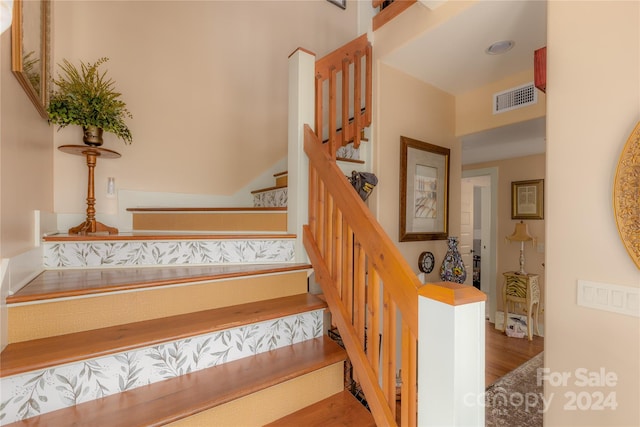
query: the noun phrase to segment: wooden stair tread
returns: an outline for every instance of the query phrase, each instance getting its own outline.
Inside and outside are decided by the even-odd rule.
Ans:
[[[339,426],[376,427],[372,414],[350,393],[346,390],[343,391],[293,413],[271,423],[265,425],[264,427],[288,427],[295,426],[316,427]]]
[[[226,307],[144,321],[74,333],[9,344],[0,355],[0,377],[8,376],[81,360],[98,357],[194,336],[314,310],[326,308],[327,304],[310,294],[295,295]]]
[[[16,293],[7,297],[6,303],[11,304],[44,300],[65,297],[70,297],[127,290],[232,278],[253,275],[278,273],[310,269],[311,265],[302,263],[280,263],[276,264],[241,264],[198,266],[106,268],[54,270],[44,271]]]
[[[196,232],[178,232],[166,231],[162,232],[156,231],[135,231],[131,232],[121,232],[117,234],[70,235],[65,233],[60,233],[44,236],[42,241],[49,242],[88,241],[122,241],[151,240],[161,241],[170,240],[207,240],[238,239],[281,239],[285,238],[292,239],[296,237],[295,234],[275,232],[255,233],[244,233]]]
[[[260,212],[283,211],[287,211],[287,207],[146,207],[142,208],[127,208],[126,210],[130,212],[197,212],[202,212],[206,213],[211,212],[213,213],[218,212]]]
[[[67,426],[157,426],[178,420],[305,374],[344,360],[346,356],[344,350],[326,336],[321,337],[181,376],[46,414],[8,425],[13,426],[46,426],[50,427]]]
[[[343,157],[336,157],[336,160],[339,161],[350,163],[365,164],[365,160],[347,158]]]

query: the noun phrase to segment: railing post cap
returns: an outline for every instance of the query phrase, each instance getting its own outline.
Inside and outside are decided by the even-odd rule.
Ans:
[[[423,297],[438,301],[453,306],[462,305],[486,301],[486,294],[474,287],[469,285],[460,284],[452,282],[438,282],[434,283],[427,283],[418,290],[418,294]]]
[[[295,54],[298,52],[302,52],[315,57],[316,55],[315,53],[307,49],[300,47],[299,47],[291,53],[288,57],[289,58],[290,58]]]

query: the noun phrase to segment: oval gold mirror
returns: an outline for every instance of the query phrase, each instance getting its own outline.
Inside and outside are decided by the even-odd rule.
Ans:
[[[640,150],[640,121],[629,137],[624,147],[618,163],[614,183],[613,199],[615,216],[617,227],[624,245],[636,266],[640,269]]]
[[[49,55],[50,50],[49,41],[50,5],[48,0],[27,1],[19,0],[14,0],[12,28],[12,71],[43,118],[48,118],[46,110],[48,100],[49,68]]]

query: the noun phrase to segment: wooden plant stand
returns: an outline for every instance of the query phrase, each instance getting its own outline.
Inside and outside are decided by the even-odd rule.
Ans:
[[[95,218],[95,197],[94,172],[98,157],[109,159],[122,157],[119,152],[103,148],[84,145],[64,145],[57,148],[62,152],[70,154],[85,156],[88,168],[88,180],[86,220],[82,223],[69,229],[68,234],[86,235],[92,233],[108,232],[108,234],[118,234],[118,229],[98,222]]]

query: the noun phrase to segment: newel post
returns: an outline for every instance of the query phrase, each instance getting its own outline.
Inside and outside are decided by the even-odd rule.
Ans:
[[[289,56],[288,111],[288,153],[287,226],[288,232],[297,235],[296,244],[296,262],[304,262],[308,260],[302,241],[302,226],[308,222],[308,159],[304,151],[304,124],[314,127],[315,89],[315,54],[299,48]]]
[[[484,394],[485,390],[485,305],[486,295],[472,286],[448,282],[425,284],[419,291],[418,386],[418,426],[479,426],[485,424]]]

